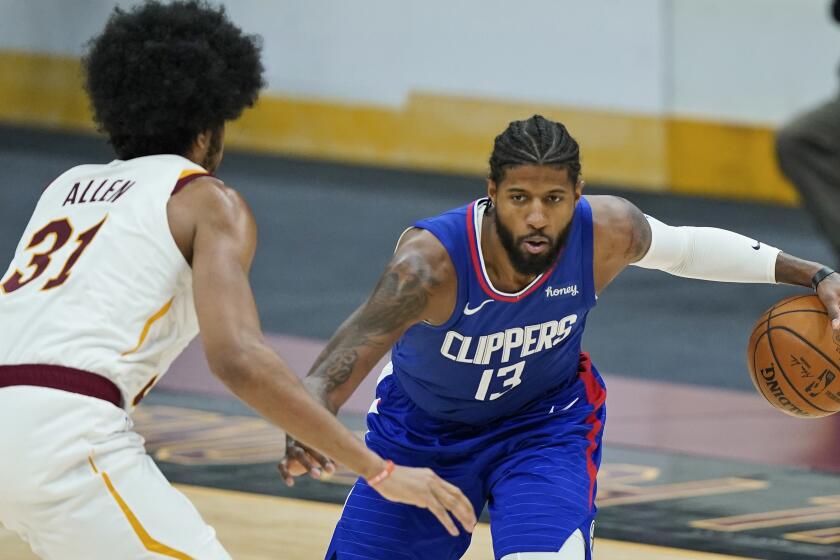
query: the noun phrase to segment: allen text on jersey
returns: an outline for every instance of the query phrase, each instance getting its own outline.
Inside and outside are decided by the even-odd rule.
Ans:
[[[78,204],[98,202],[107,202],[111,203],[115,202],[126,192],[137,183],[137,182],[123,179],[92,179],[84,185],[80,182],[76,182],[71,188],[62,206],[69,204]]]

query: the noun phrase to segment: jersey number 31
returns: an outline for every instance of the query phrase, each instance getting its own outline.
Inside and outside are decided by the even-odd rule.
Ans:
[[[73,227],[67,218],[52,221],[35,233],[26,248],[33,251],[28,267],[34,269],[28,277],[18,269],[6,280],[0,286],[3,292],[8,294],[17,290],[32,282],[45,273],[52,261],[52,255],[66,244],[71,238],[73,234]],[[96,225],[79,234],[75,240],[78,245],[66,261],[60,272],[55,276],[48,279],[40,289],[47,290],[60,286],[69,278],[71,270],[107,219],[107,215]],[[34,250],[46,242],[52,235],[52,244],[45,252],[35,252]]]

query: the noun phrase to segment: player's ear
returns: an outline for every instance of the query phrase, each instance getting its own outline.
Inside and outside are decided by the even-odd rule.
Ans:
[[[209,148],[213,134],[212,130],[208,129],[198,134],[194,142],[194,150],[200,153],[204,153]]]
[[[212,128],[199,133],[195,138],[189,151],[187,154],[181,154],[188,159],[199,164],[204,161],[211,145],[213,134]]]
[[[581,196],[585,186],[585,182],[582,178],[578,178],[574,188],[575,201],[577,201]]]
[[[497,189],[497,185],[492,179],[488,178],[487,181],[487,195],[490,199],[493,205],[496,206]]]

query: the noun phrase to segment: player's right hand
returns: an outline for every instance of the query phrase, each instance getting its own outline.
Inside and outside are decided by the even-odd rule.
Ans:
[[[431,469],[396,466],[390,475],[375,486],[375,490],[388,500],[413,505],[430,510],[452,536],[458,536],[459,532],[449,513],[457,519],[467,532],[472,533],[477,521],[473,506],[459,488],[437,476]]]
[[[312,478],[321,479],[324,474],[330,475],[334,473],[336,469],[335,464],[332,460],[313,449],[297,441],[290,436],[286,434],[286,453],[278,465],[278,469],[286,485],[290,487],[294,485],[294,477],[302,475],[308,472]]]

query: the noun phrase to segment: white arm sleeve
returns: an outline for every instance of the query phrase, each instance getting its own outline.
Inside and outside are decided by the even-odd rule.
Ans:
[[[652,232],[651,245],[645,256],[633,264],[643,268],[658,269],[677,276],[714,281],[749,283],[776,283],[775,272],[776,260],[780,250],[727,230],[703,227],[672,227],[646,215]]]

